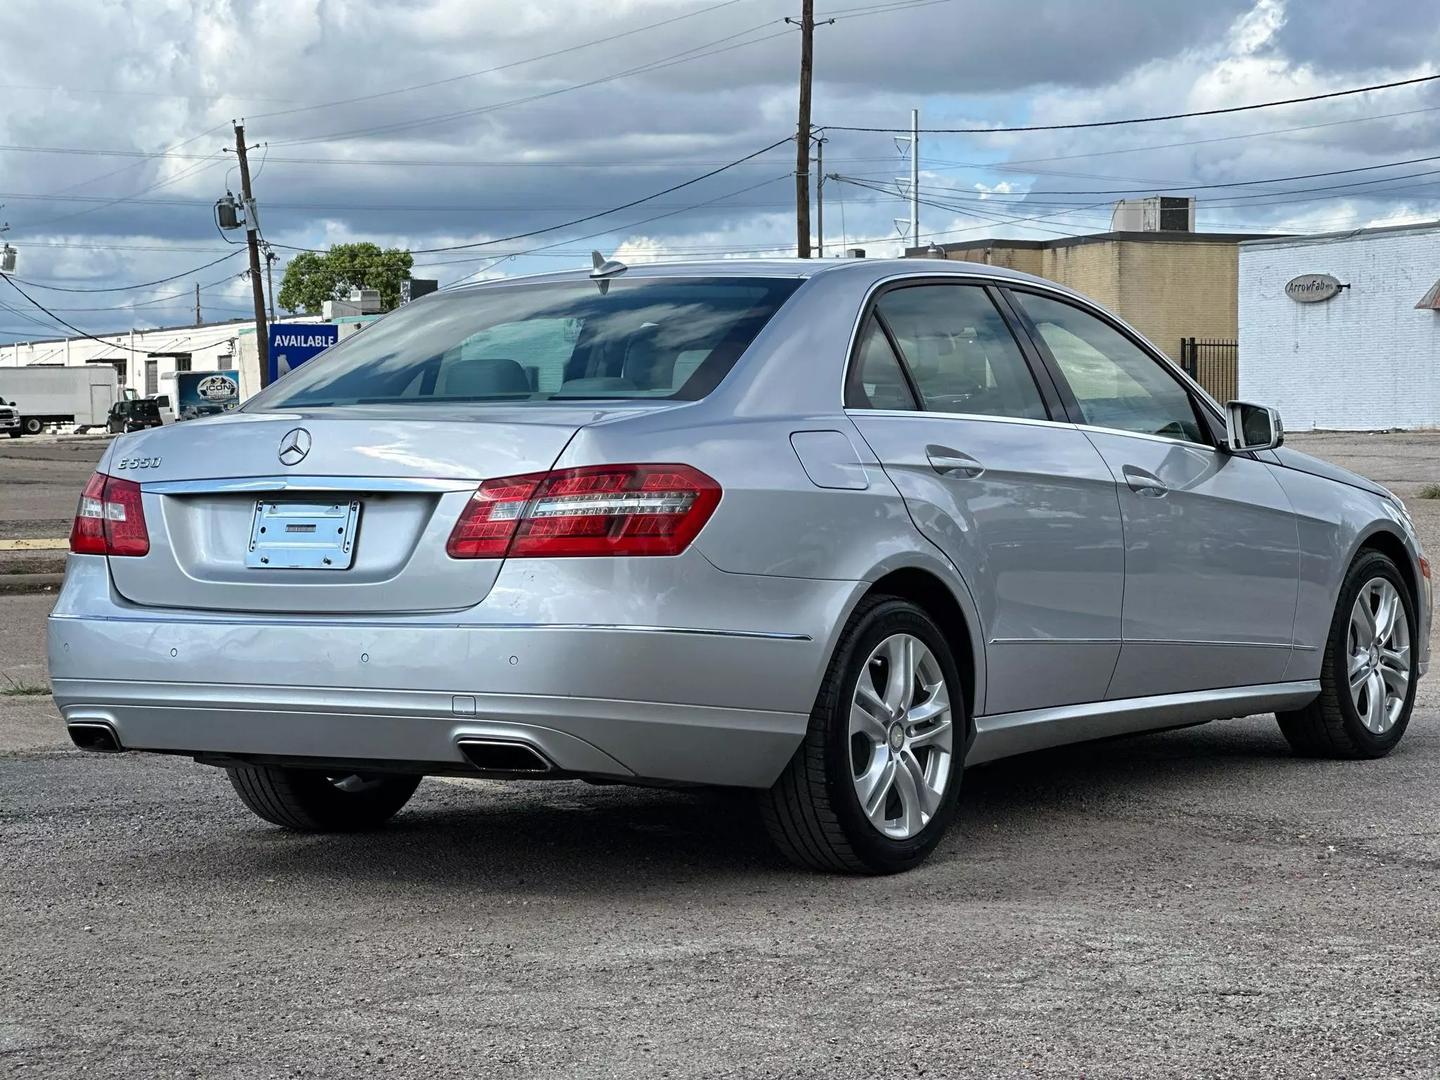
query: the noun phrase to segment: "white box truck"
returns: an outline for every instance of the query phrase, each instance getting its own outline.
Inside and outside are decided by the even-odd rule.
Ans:
[[[110,408],[120,396],[117,370],[110,364],[90,364],[82,366],[44,366],[0,367],[0,401],[13,404],[19,411],[21,433],[38,435],[47,424],[71,425],[80,428],[106,425]]]

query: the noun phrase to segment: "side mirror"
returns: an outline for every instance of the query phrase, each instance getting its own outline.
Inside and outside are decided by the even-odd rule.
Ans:
[[[1271,449],[1281,446],[1284,440],[1284,430],[1278,411],[1266,406],[1238,401],[1229,401],[1226,406],[1226,440],[1228,449],[1234,452],[1257,451]]]

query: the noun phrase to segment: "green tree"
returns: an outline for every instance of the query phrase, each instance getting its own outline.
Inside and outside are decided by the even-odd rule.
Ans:
[[[302,252],[288,262],[278,298],[279,305],[289,312],[319,313],[325,300],[344,300],[353,287],[379,289],[383,310],[389,311],[399,304],[401,283],[408,279],[414,258],[408,251],[397,249],[383,250],[372,242],[333,245],[327,253]]]

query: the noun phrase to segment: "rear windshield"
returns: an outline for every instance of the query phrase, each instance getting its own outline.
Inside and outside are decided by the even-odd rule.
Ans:
[[[718,384],[766,322],[800,283],[799,279],[689,278],[565,282],[497,287],[439,296],[398,310],[292,372],[250,403],[247,410],[351,405],[497,401],[511,402],[613,399],[698,400]]]

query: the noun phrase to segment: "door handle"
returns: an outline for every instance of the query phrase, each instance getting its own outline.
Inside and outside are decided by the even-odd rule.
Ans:
[[[1147,471],[1131,465],[1124,465],[1121,470],[1127,485],[1131,490],[1144,497],[1159,498],[1165,496],[1169,489],[1165,482],[1155,475]]]
[[[979,477],[985,471],[980,462],[968,454],[943,446],[932,444],[926,447],[927,458],[932,468],[941,475],[971,478]]]

